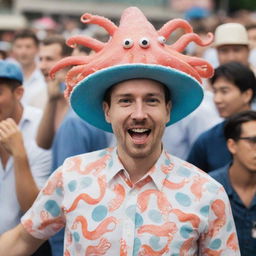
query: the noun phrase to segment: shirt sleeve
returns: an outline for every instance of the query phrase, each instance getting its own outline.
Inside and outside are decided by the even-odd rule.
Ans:
[[[45,184],[51,173],[52,156],[51,151],[52,150],[45,150],[37,146],[36,142],[33,140],[26,144],[26,149],[29,163],[31,172],[34,179],[39,189],[41,189]]]
[[[39,239],[47,239],[52,236],[64,227],[66,222],[65,218],[65,214],[63,204],[64,191],[63,186],[63,173],[61,167],[53,173],[42,190],[40,192],[37,198],[32,206],[21,219],[21,222],[26,230],[33,236]]]
[[[228,197],[223,187],[221,186],[215,198],[211,200],[209,208],[208,223],[207,227],[204,232],[201,236],[199,243],[199,256],[208,255],[233,256],[240,256],[240,252],[236,230],[234,221]]]

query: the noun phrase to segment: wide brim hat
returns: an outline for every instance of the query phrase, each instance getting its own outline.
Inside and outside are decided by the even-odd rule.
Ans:
[[[103,107],[104,96],[107,90],[112,86],[124,81],[134,79],[148,79],[157,81],[164,85],[169,89],[172,108],[171,107],[170,120],[166,125],[173,124],[189,114],[198,107],[203,98],[203,90],[201,86],[201,77],[210,77],[213,73],[213,67],[207,62],[199,58],[188,56],[181,54],[192,40],[201,46],[209,45],[213,39],[213,35],[209,34],[208,40],[203,41],[197,34],[193,33],[193,29],[187,21],[180,19],[171,20],[157,31],[138,8],[134,7],[130,7],[125,10],[122,15],[119,28],[109,20],[103,17],[89,14],[84,14],[81,19],[83,23],[93,23],[102,26],[110,35],[109,41],[105,43],[89,37],[79,35],[71,37],[67,40],[67,44],[71,46],[79,44],[92,48],[96,52],[91,55],[83,57],[68,57],[59,62],[51,71],[51,74],[69,65],[76,65],[67,74],[67,88],[65,91],[65,95],[70,98],[71,106],[79,117],[91,124],[105,131],[112,132],[111,124],[106,122]],[[168,45],[166,41],[172,32],[179,28],[185,29],[185,34],[178,39],[174,44]]]
[[[200,104],[203,98],[203,90],[198,81],[185,73],[178,70],[159,65],[141,64],[129,64],[125,65],[119,65],[103,69],[90,75],[81,81],[74,89],[70,97],[70,102],[73,109],[82,119],[105,131],[112,132],[112,126],[105,120],[105,116],[103,111],[102,104],[106,91],[112,86],[123,81],[133,79],[149,79],[157,81],[165,85],[169,89],[172,106],[171,111],[170,121],[166,124],[167,126],[180,120],[196,109]]]

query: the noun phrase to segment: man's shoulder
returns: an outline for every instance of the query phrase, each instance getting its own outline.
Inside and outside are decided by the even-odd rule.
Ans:
[[[172,160],[172,163],[174,167],[175,173],[174,171],[174,175],[178,174],[178,175],[186,177],[190,182],[198,181],[202,180],[206,181],[211,184],[218,187],[221,187],[221,185],[213,178],[207,173],[202,170],[196,166],[186,161],[174,156],[170,155]]]
[[[109,159],[114,148],[106,148],[102,149],[86,153],[80,154],[73,156],[69,157],[64,161],[63,165],[63,169],[70,166],[71,163],[75,163],[78,162],[82,164],[83,163],[85,163],[87,165],[93,162],[103,159],[105,155],[109,156],[108,159]]]
[[[207,130],[200,135],[199,136],[197,140],[199,141],[210,140],[208,139],[212,140],[216,137],[222,136],[223,132],[224,122],[224,121],[217,124],[211,128]]]
[[[210,172],[209,171],[209,175],[215,179],[216,180],[220,182],[224,180],[225,178],[226,180],[228,169],[229,169],[229,165],[229,164],[222,167],[217,169]]]

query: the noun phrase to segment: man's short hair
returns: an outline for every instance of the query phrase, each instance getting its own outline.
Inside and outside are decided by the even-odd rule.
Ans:
[[[23,29],[25,30],[20,30],[15,33],[13,42],[14,42],[19,39],[24,39],[28,38],[32,39],[37,47],[39,46],[39,40],[36,35],[33,31],[28,29]]]
[[[111,104],[111,94],[114,88],[117,84],[112,85],[114,86],[109,87],[106,91],[104,95],[103,100],[105,102],[110,106]],[[165,85],[158,81],[155,81],[162,85],[163,89],[164,89],[165,101],[167,104],[171,99],[171,95],[169,90]]]
[[[247,111],[240,112],[234,115],[233,115],[229,118],[227,120],[224,127],[224,135],[226,139],[226,140],[231,139],[235,140],[235,141],[239,139],[241,135],[242,131],[241,126],[242,128],[242,124],[248,122],[252,121],[256,121],[256,111],[251,110],[247,110]]]
[[[53,35],[48,37],[47,37],[42,41],[42,45],[48,46],[54,44],[59,44],[61,47],[61,55],[65,57],[66,56],[70,56],[72,54],[73,48],[70,47],[66,45],[66,40],[63,36],[59,35]]]
[[[248,89],[252,89],[253,94],[251,99],[250,104],[255,96],[256,90],[256,79],[254,74],[252,70],[244,65],[238,62],[230,62],[222,65],[221,65],[215,69],[215,72],[213,76],[210,80],[211,84],[215,83],[216,80],[220,78],[224,78],[235,85],[241,92],[244,92],[248,90]]]
[[[19,81],[14,79],[4,78],[0,77],[0,85],[4,85],[7,86],[13,91],[18,87],[22,85]]]

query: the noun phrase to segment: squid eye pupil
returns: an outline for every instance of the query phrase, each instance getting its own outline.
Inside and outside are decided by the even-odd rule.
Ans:
[[[148,41],[147,40],[143,40],[142,43],[143,45],[147,45],[148,43]]]
[[[125,43],[125,45],[129,45],[130,43],[130,41],[126,40]]]

